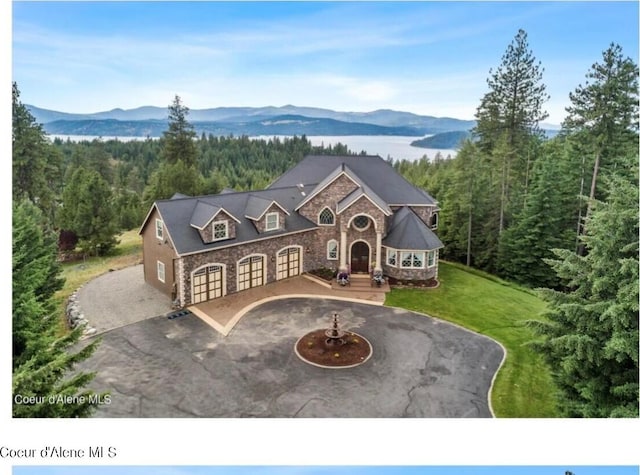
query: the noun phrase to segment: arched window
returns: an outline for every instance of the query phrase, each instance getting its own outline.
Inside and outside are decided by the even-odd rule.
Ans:
[[[320,225],[334,225],[335,223],[335,218],[333,213],[330,208],[326,207],[320,212],[319,216],[319,220],[318,220]]]
[[[327,259],[330,260],[337,260],[338,258],[338,242],[335,240],[329,240],[327,244]]]

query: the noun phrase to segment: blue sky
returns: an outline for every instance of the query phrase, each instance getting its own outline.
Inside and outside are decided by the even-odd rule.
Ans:
[[[528,33],[530,47],[545,69],[544,81],[552,98],[546,106],[551,124],[562,121],[570,92],[585,79],[586,72],[612,41],[621,45],[625,54],[638,61],[638,2],[176,2],[75,2],[12,2],[12,77],[17,81],[25,103],[68,112],[90,112],[147,105],[167,106],[176,93],[193,109],[223,106],[302,105],[352,111],[365,111],[387,108],[431,115],[471,119],[485,90],[489,69],[497,67],[506,48],[521,27]]]
[[[307,466],[255,466],[231,467],[221,466],[215,467],[187,466],[161,467],[151,466],[94,466],[90,467],[74,466],[16,466],[13,475],[564,475],[566,470],[578,475],[638,475],[638,467],[626,466],[456,466],[447,467],[437,466],[375,466],[371,467],[353,466],[335,466],[327,467]]]

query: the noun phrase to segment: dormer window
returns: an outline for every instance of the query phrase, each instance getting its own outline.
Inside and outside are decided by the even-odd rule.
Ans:
[[[265,229],[266,231],[270,231],[279,229],[279,214],[276,212],[271,212],[266,214],[265,221]]]
[[[213,235],[213,240],[227,239],[229,235],[228,222],[227,220],[221,220],[219,221],[215,221],[212,223]]]
[[[333,213],[330,208],[326,207],[320,212],[318,221],[320,225],[334,225],[335,223],[335,217]]]

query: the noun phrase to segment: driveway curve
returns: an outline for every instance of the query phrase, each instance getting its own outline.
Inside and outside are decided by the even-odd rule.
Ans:
[[[96,371],[97,375],[91,385],[95,390],[111,392],[111,403],[99,406],[96,417],[491,417],[488,398],[493,378],[504,356],[503,348],[493,340],[430,317],[399,309],[324,299],[289,298],[266,303],[248,312],[227,337],[223,337],[192,314],[170,320],[165,317],[152,318],[106,332],[95,354],[81,365],[80,369]],[[364,335],[373,345],[373,357],[363,365],[347,369],[324,369],[305,364],[295,354],[293,348],[298,337],[313,329],[327,327],[333,312],[340,313],[342,326]]]

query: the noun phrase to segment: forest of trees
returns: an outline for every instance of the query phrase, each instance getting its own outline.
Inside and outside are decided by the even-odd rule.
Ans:
[[[526,32],[520,30],[507,48],[497,69],[489,71],[486,94],[480,99],[476,115],[477,124],[470,139],[465,140],[456,157],[392,161],[393,166],[409,180],[437,197],[441,209],[438,233],[445,246],[440,257],[484,270],[539,291],[550,309],[542,320],[530,323],[540,335],[535,347],[547,358],[561,393],[559,407],[566,416],[638,416],[638,66],[612,43],[586,74],[586,82],[570,93],[566,119],[559,134],[548,140],[538,126],[547,116],[544,105],[549,98],[544,82],[544,69],[529,46]],[[170,198],[176,192],[190,195],[216,193],[226,187],[238,190],[261,189],[308,154],[351,154],[344,145],[315,147],[304,137],[265,140],[242,137],[197,136],[188,120],[189,110],[177,95],[169,106],[169,128],[160,139],[125,142],[115,140],[74,142],[57,139],[50,142],[19,99],[18,86],[13,84],[14,306],[14,373],[22,375],[30,363],[26,342],[41,330],[45,338],[52,339],[50,297],[58,287],[55,236],[59,236],[59,249],[77,248],[88,255],[106,255],[115,247],[117,232],[138,227],[154,200]],[[40,276],[14,286],[21,265]],[[25,227],[38,228],[39,238],[30,243],[20,234]],[[57,368],[69,367],[76,360],[56,360]],[[24,378],[13,382],[15,387],[24,388]],[[55,348],[67,348],[71,338]]]
[[[552,139],[545,139],[538,126],[545,117],[544,104],[548,98],[543,81],[543,70],[528,46],[526,32],[520,31],[507,49],[497,70],[489,74],[488,89],[477,110],[477,125],[470,140],[465,141],[456,158],[394,162],[396,169],[417,185],[429,190],[439,201],[441,216],[438,233],[445,245],[441,257],[470,265],[538,290],[550,307],[545,320],[531,323],[541,338],[534,346],[547,358],[562,396],[558,404],[563,415],[575,417],[638,416],[638,232],[638,66],[613,43],[586,74],[586,82],[569,95],[570,105],[560,133]]]

